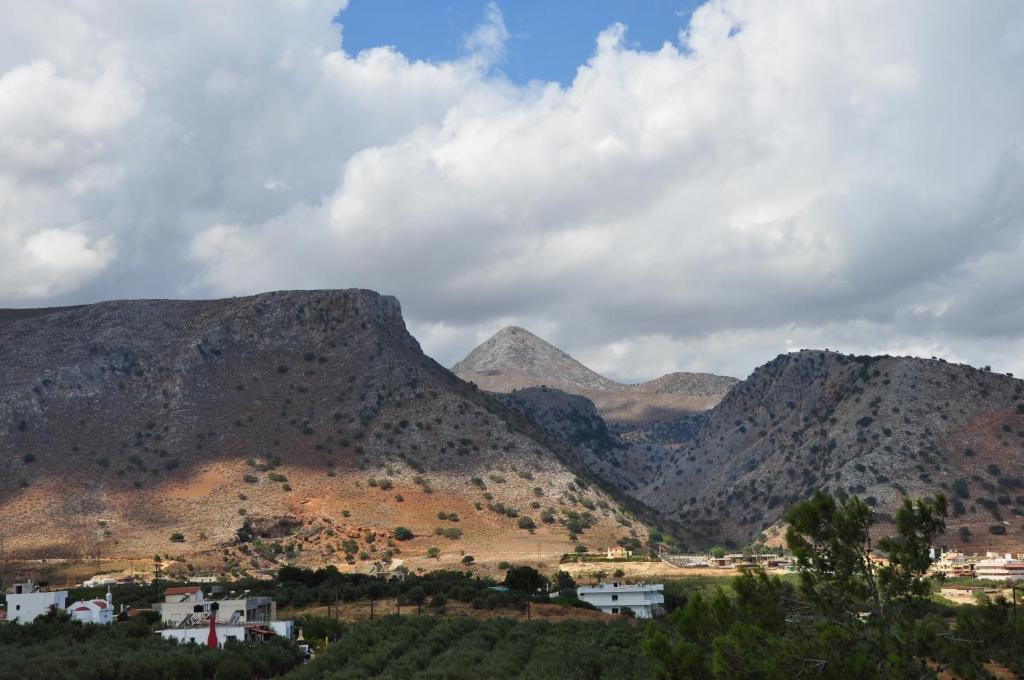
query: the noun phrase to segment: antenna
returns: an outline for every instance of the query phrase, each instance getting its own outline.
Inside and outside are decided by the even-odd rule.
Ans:
[[[6,587],[6,554],[4,548],[5,534],[0,531],[0,588]]]

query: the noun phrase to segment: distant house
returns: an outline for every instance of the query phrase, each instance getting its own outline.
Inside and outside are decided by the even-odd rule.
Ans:
[[[98,624],[111,624],[113,621],[113,608],[111,595],[109,590],[105,599],[101,600],[89,600],[76,602],[66,608],[67,613],[72,619],[83,623]]]
[[[940,574],[948,578],[969,578],[974,576],[974,564],[972,560],[965,555],[957,552],[948,552],[935,559],[929,568],[929,573],[934,574]]]
[[[617,582],[588,586],[582,586],[577,589],[577,597],[607,614],[622,614],[627,609],[631,610],[638,618],[649,619],[660,614],[664,603],[664,584],[626,584]]]
[[[992,557],[979,561],[975,566],[975,576],[979,579],[1020,581],[1024,579],[1024,562],[1013,558],[1009,553],[1001,557]]]
[[[290,639],[294,633],[294,622],[289,620],[281,621],[276,620],[276,603],[269,597],[249,595],[247,590],[241,597],[235,597],[233,593],[217,599],[207,598],[199,587],[178,587],[166,589],[163,602],[153,604],[153,610],[159,612],[162,622],[169,627],[158,632],[163,639],[202,645],[215,643],[219,648],[232,641],[265,640],[276,635]]]
[[[177,626],[187,626],[193,623],[207,623],[212,612],[216,612],[217,624],[230,625],[253,623],[266,623],[276,618],[276,605],[271,597],[250,597],[247,590],[241,597],[230,596],[214,600],[206,598],[201,588],[197,586],[167,588],[164,594],[164,602],[153,604],[153,609],[160,612],[162,623]]]
[[[389,581],[403,581],[407,574],[407,570],[400,562],[390,563],[379,561],[374,561],[370,566],[367,574],[372,577]]]
[[[27,582],[14,584],[6,595],[7,605],[7,621],[21,624],[30,623],[40,616],[45,615],[53,611],[64,610],[66,606],[67,591],[41,591],[37,585],[29,581]]]
[[[607,548],[607,559],[627,559],[632,553],[622,546],[616,546]]]

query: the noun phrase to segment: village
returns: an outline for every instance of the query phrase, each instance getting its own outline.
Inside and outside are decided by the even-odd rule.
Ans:
[[[301,629],[292,618],[278,618],[278,605],[272,597],[236,591],[216,575],[194,575],[187,585],[170,585],[161,591],[162,599],[144,608],[115,603],[110,588],[116,586],[159,584],[140,575],[133,578],[99,574],[74,586],[88,589],[107,588],[106,596],[69,602],[69,589],[50,589],[29,581],[13,584],[7,591],[5,604],[0,610],[0,623],[25,624],[55,612],[63,612],[69,619],[86,624],[111,624],[115,621],[148,615],[161,626],[154,632],[164,639],[219,648],[232,641],[261,641],[274,636],[303,642]],[[635,555],[622,546],[612,546],[601,552],[571,555],[580,584],[572,583],[572,589],[549,587],[546,580],[539,594],[551,600],[573,597],[589,608],[610,616],[627,615],[640,619],[654,618],[665,612],[665,582],[684,581],[698,574],[719,574],[726,579],[746,569],[760,569],[781,575],[797,571],[791,556],[769,552],[722,553],[721,549],[704,554],[661,554],[656,557]],[[1014,584],[1024,580],[1024,554],[1001,553],[967,554],[934,546],[929,552],[932,563],[927,573],[936,581],[935,593],[955,604],[974,603],[978,597],[1015,596]],[[360,573],[368,578],[389,582],[403,581],[411,572],[402,563],[373,562]],[[631,568],[651,564],[659,565],[660,583]],[[871,560],[880,567],[886,564],[885,558],[873,555]],[[503,584],[488,587],[495,592],[508,592]]]

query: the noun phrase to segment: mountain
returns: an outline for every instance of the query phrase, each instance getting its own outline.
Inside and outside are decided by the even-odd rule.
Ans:
[[[739,381],[734,378],[705,373],[674,372],[636,386],[641,391],[659,394],[669,394],[689,396],[721,398]]]
[[[883,523],[890,521],[901,499],[945,492],[952,502],[946,541],[959,546],[1019,545],[1024,538],[1024,382],[1013,377],[937,360],[883,356],[869,357],[806,350],[777,357],[730,390],[692,437],[661,462],[651,482],[637,496],[687,528],[700,542],[727,541],[741,544],[775,530],[786,505],[822,489],[837,494],[856,494],[872,505]]]
[[[579,454],[501,403],[460,380],[427,357],[405,327],[397,299],[364,290],[274,292],[250,297],[201,301],[138,300],[39,310],[0,310],[0,465],[0,528],[9,558],[176,555],[197,567],[217,566],[235,571],[263,568],[285,559],[313,565],[399,556],[414,565],[437,565],[424,557],[429,547],[441,548],[440,564],[460,564],[463,552],[480,561],[555,556],[573,549],[570,532],[595,546],[646,539],[645,532],[585,470],[569,467]],[[394,533],[401,525],[417,536],[406,541]]]
[[[526,330],[518,327],[506,327],[478,346],[452,368],[455,374],[487,391],[505,393],[525,388],[546,386],[585,397],[592,401],[603,418],[610,423],[633,424],[655,422],[688,416],[705,410],[716,404],[737,381],[733,378],[707,374],[673,373],[639,385],[627,385],[613,381],[593,371],[566,353]]]
[[[514,389],[544,385],[557,388],[567,392],[616,390],[623,386],[594,372],[572,357],[523,328],[512,326],[503,329],[471,351],[469,355],[453,367],[453,372],[460,376],[467,375],[476,377],[478,386],[485,390],[497,392],[508,392]]]

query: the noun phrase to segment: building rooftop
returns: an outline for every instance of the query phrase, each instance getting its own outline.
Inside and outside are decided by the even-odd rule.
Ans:
[[[636,591],[659,591],[664,589],[664,584],[630,584],[619,582],[614,582],[610,583],[601,583],[594,586],[580,586],[577,591],[629,590]]]

